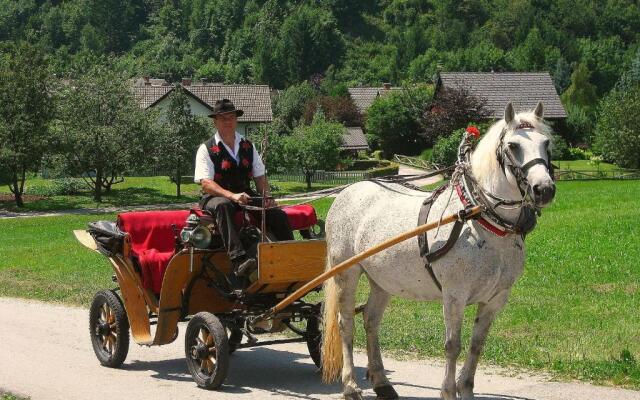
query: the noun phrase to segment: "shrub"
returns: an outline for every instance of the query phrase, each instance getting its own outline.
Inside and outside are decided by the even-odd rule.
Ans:
[[[37,184],[27,187],[25,191],[26,194],[42,196],[71,195],[75,195],[87,190],[88,187],[85,181],[79,178],[61,178],[49,181],[49,184],[42,184],[44,185]]]
[[[391,175],[396,175],[398,174],[399,166],[398,164],[392,162],[388,162],[389,165],[387,166],[376,168],[368,171],[369,175],[371,178],[376,177],[381,177]]]
[[[366,170],[376,168],[383,166],[388,166],[391,162],[384,160],[375,160],[368,159],[370,160],[355,160],[349,169],[352,170]]]
[[[438,139],[433,147],[430,160],[432,163],[443,167],[452,165],[456,162],[458,153],[458,148],[466,129],[458,129],[449,136]]]
[[[382,160],[383,158],[383,151],[381,150],[376,150],[372,152],[372,158],[376,159],[377,160]]]
[[[565,140],[561,136],[557,135],[553,135],[552,146],[552,158],[558,160],[570,160],[569,148]]]
[[[432,156],[433,150],[432,148],[428,148],[424,150],[423,150],[419,156],[419,158],[426,161],[430,161]]]

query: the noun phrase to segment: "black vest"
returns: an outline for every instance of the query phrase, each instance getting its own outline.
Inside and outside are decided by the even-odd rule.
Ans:
[[[238,162],[235,161],[222,142],[215,143],[215,136],[205,143],[210,157],[213,163],[215,171],[213,179],[221,187],[234,193],[240,193],[242,192],[251,193],[250,184],[250,178],[252,178],[253,164],[253,144],[248,140],[243,138],[240,142],[238,153]]]

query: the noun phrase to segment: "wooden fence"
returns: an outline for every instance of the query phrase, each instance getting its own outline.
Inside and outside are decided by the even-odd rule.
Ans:
[[[434,170],[439,168],[435,165],[425,160],[415,157],[406,156],[397,154],[394,154],[394,162],[416,168],[428,170]]]
[[[556,180],[566,181],[569,180],[602,180],[606,179],[619,180],[633,180],[640,179],[640,170],[605,170],[585,171],[563,170],[555,171]]]
[[[352,183],[371,178],[370,173],[363,171],[342,171],[338,172],[330,171],[324,171],[320,170],[315,172],[312,177],[311,181],[315,183],[338,184],[345,184]],[[276,173],[269,173],[269,177],[270,181],[302,182],[303,183],[307,181],[304,174],[297,172],[278,172]]]

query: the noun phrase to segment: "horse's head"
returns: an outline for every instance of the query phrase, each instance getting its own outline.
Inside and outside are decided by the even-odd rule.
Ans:
[[[543,105],[539,102],[533,112],[515,114],[513,106],[510,102],[505,109],[504,119],[493,125],[485,137],[478,145],[471,160],[474,165],[474,174],[489,187],[493,189],[505,178],[512,188],[513,193],[519,192],[521,196],[530,196],[536,207],[544,207],[551,202],[555,194],[555,184],[553,178],[553,168],[551,162],[551,144],[550,129],[543,121]],[[485,163],[481,167],[478,163]]]

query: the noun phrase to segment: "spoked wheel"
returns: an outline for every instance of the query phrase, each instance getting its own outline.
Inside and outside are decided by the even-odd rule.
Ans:
[[[307,347],[310,355],[315,365],[320,369],[322,364],[321,359],[322,350],[321,352],[322,342],[321,321],[319,316],[314,316],[307,319],[307,322],[305,334]]]
[[[122,303],[120,299],[113,291],[105,290],[97,293],[94,297],[90,310],[90,332],[93,349],[100,363],[105,366],[115,368],[119,367],[124,361],[127,355],[129,346],[129,323]]]
[[[185,350],[188,368],[198,386],[207,389],[215,389],[221,386],[227,375],[229,363],[229,344],[225,328],[218,318],[213,314],[206,312],[201,312],[192,317],[188,324],[185,339]]]

